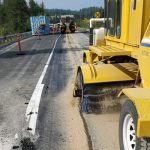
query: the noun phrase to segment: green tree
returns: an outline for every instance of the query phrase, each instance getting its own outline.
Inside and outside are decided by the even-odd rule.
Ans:
[[[24,0],[9,0],[9,4],[10,3],[8,7],[8,18],[10,19],[9,22],[9,26],[10,24],[12,28],[13,26],[13,30],[16,32],[22,32],[27,30],[26,25],[29,15],[29,12],[26,1]]]
[[[37,5],[34,0],[29,0],[29,4],[30,14],[32,16],[36,16],[37,14]]]
[[[45,15],[45,8],[43,0],[41,4],[40,3],[41,15]]]
[[[37,3],[33,0],[29,0],[29,4],[30,14],[32,16],[44,15],[45,12],[44,7],[44,2],[42,2],[39,6],[38,3]]]
[[[26,2],[26,0],[4,0],[3,4],[0,4],[0,36],[6,35],[8,34],[12,34],[18,32],[23,32],[30,31],[30,16],[44,15],[45,13],[44,3],[43,1],[40,5],[33,0],[29,0],[29,8]]]
[[[3,21],[3,25],[5,29],[6,29],[8,34],[14,33],[17,32],[23,32],[27,30],[28,30],[27,21],[29,17],[29,12],[28,7],[26,1],[27,0],[4,0],[4,6],[3,4],[4,9],[3,12],[5,15],[5,20]]]

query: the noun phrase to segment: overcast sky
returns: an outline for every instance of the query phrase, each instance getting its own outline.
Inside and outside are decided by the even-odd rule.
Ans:
[[[45,7],[48,8],[57,8],[68,9],[79,10],[81,8],[92,6],[96,6],[100,7],[98,6],[103,6],[103,1],[105,0],[43,0],[44,4],[45,2]],[[43,1],[41,0],[35,0],[39,3],[40,3]]]

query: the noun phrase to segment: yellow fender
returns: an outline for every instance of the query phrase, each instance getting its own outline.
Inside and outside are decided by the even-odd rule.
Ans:
[[[78,67],[78,71],[81,70],[83,76],[84,84],[88,84],[103,83],[109,82],[126,81],[132,81],[136,79],[136,77],[135,72],[127,71],[128,67],[129,68],[132,70],[134,70],[135,69],[132,63],[113,64],[107,64],[99,63],[97,64],[85,64],[81,66]]]
[[[141,138],[144,137],[150,137],[150,89],[148,88],[131,88],[127,89],[123,89],[119,95],[120,96],[122,94],[126,95],[134,104],[136,108],[138,115],[137,133],[137,137]]]

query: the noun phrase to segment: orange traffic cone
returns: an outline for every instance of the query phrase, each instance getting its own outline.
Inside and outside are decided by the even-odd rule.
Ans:
[[[18,51],[17,55],[25,55],[25,54],[22,49],[20,37],[20,33],[17,33],[17,37],[18,45]]]

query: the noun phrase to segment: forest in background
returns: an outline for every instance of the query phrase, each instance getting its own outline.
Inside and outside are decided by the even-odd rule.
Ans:
[[[54,23],[55,23],[59,22],[60,16],[63,15],[74,15],[75,17],[75,19],[79,19],[84,20],[85,18],[88,19],[93,18],[95,14],[95,12],[100,12],[103,17],[104,13],[104,9],[101,7],[87,7],[89,8],[85,8],[78,10],[74,11],[76,10],[71,10],[67,9],[69,10],[59,9],[45,9],[46,15],[49,16],[50,16],[50,20]]]
[[[34,16],[45,15],[49,17],[50,21],[50,23],[59,23],[60,21],[60,16],[63,15],[74,15],[78,26],[81,27],[87,27],[88,25],[88,21],[89,19],[94,17],[95,12],[99,12],[101,13],[101,17],[103,17],[104,13],[104,11],[102,7],[93,7],[85,8],[78,10],[74,10],[54,9],[45,9],[44,2],[43,2],[40,4],[37,3],[33,0],[29,0],[29,3],[26,2],[26,0],[3,0],[3,2],[4,3],[0,4],[0,36],[3,36],[16,33],[19,32],[26,32],[31,30],[30,23],[30,16]]]
[[[85,8],[78,10],[74,11],[76,10],[71,10],[67,9],[69,10],[59,9],[45,9],[45,12],[47,16],[49,16],[51,24],[52,23],[58,23],[60,20],[60,16],[63,15],[73,15],[75,16],[75,20],[78,26],[79,27],[84,28],[88,28],[89,26],[89,20],[90,18],[94,18],[95,16],[95,12],[99,12],[101,13],[101,17],[104,17],[104,11],[103,7],[87,7],[89,8]]]
[[[3,0],[3,3],[0,4],[0,36],[2,36],[16,33],[17,32],[23,32],[30,31],[30,16],[34,16],[43,15],[45,14],[44,5],[44,3],[38,4],[33,0],[29,0],[29,4],[27,4],[26,0]]]

